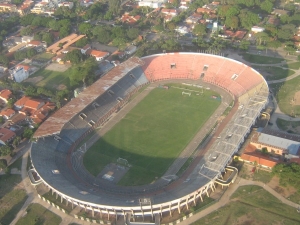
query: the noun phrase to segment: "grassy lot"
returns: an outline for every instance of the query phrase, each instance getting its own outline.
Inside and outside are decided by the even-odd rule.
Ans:
[[[62,204],[61,201],[60,197],[59,196],[56,200],[56,194],[52,195],[51,191],[50,191],[46,193],[42,196],[46,199],[65,210],[68,214],[69,213],[72,211],[72,208],[71,204],[68,204],[68,206],[66,206],[65,201],[65,199]]]
[[[182,90],[171,87],[168,91],[157,87],[136,106],[116,125],[88,150],[83,159],[85,167],[95,176],[108,164],[115,161],[120,157],[126,159],[132,166],[119,183],[121,185],[139,185],[149,183],[157,177],[161,176],[191,140],[199,129],[216,109],[221,102],[210,97],[213,95],[217,96],[218,94],[214,92],[206,90],[203,95],[196,95],[194,92],[190,97],[186,95],[182,95]]]
[[[271,64],[280,63],[285,60],[282,58],[277,58],[264,56],[258,55],[249,54],[245,53],[244,55],[243,53],[243,59],[251,63],[266,64]]]
[[[53,54],[44,52],[44,53],[39,54],[34,57],[36,59],[45,60],[49,60],[55,56]]]
[[[31,224],[42,225],[55,225],[60,224],[62,220],[61,217],[60,217],[43,207],[42,205],[34,203],[34,204],[29,205],[27,209],[27,214],[19,220],[16,224],[19,225],[27,225]]]
[[[24,190],[17,188],[14,189],[15,185],[20,183],[21,179],[20,175],[1,175],[0,178],[0,223],[3,224],[10,224],[10,223],[14,218],[16,214],[17,214],[27,198],[26,192]]]
[[[196,225],[212,224],[216,225],[239,224],[255,224],[259,225],[270,224],[275,224],[279,225],[284,224],[291,225],[295,225],[300,223],[300,218],[295,208],[286,205],[282,203],[276,198],[262,188],[257,186],[253,186],[245,186],[239,187],[237,191],[232,195],[232,202],[217,210],[194,223]]]
[[[267,73],[266,80],[276,80],[285,78],[294,74],[296,72],[292,71],[294,70],[284,69],[280,67],[264,66],[254,66],[255,70],[256,69],[264,75],[264,73]]]
[[[291,63],[287,64],[287,66],[288,68],[297,70],[300,69],[300,62],[293,62],[295,63]]]
[[[300,116],[300,106],[294,105],[291,104],[293,99],[296,92],[300,91],[300,76],[297,77],[291,80],[284,82],[285,83],[273,84],[269,85],[272,89],[274,94],[275,94],[277,101],[281,111],[286,114],[292,116]]]
[[[273,175],[270,170],[270,172],[260,169],[257,169],[255,173],[253,175],[253,180],[255,181],[259,181],[265,183],[269,183],[271,180],[273,176]]]
[[[40,81],[35,84],[37,86],[42,87],[46,87],[52,89],[56,89],[60,84],[65,85],[68,87],[70,86],[70,82],[69,77],[70,68],[64,72],[60,72],[43,69],[42,69],[30,76],[30,78],[42,76],[43,78],[44,79]]]
[[[278,118],[276,121],[277,126],[282,130],[292,132],[296,131],[294,130],[295,128],[300,126],[300,121],[290,121]]]
[[[16,169],[21,170],[22,162],[22,156],[18,158],[14,163],[9,166],[9,168],[13,169],[11,168],[18,168]]]

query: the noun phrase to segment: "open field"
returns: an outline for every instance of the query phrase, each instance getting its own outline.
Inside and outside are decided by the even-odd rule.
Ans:
[[[27,214],[19,220],[16,224],[19,225],[27,225],[31,224],[46,225],[56,225],[61,223],[62,219],[58,216],[45,208],[42,205],[34,203],[34,204],[29,205],[27,209]]]
[[[268,192],[261,187],[248,185],[250,186],[243,186],[238,188],[236,192],[232,195],[230,203],[210,214],[194,223],[196,225],[212,224],[217,225],[225,225],[229,224],[233,225],[252,224],[260,225],[271,224],[281,225],[282,224],[291,225],[295,225],[300,223],[300,219],[299,214],[295,208],[289,206],[282,203],[276,198]]]
[[[69,87],[70,83],[69,78],[69,69],[64,72],[60,72],[43,69],[41,69],[30,77],[31,81],[34,77],[35,78],[37,79],[37,83],[33,82],[35,86],[44,87],[46,87],[52,89],[59,89],[59,86],[62,85]]]
[[[251,63],[266,64],[271,64],[280,63],[285,60],[281,58],[267,57],[268,56],[255,55],[246,53],[244,54],[243,55],[243,59]]]
[[[292,69],[296,69],[296,70],[300,69],[300,62],[293,62],[295,63],[290,63],[286,65],[288,68]]]
[[[205,90],[203,95],[193,92],[191,96],[182,95],[183,90],[171,87],[168,91],[159,87],[155,89],[136,106],[116,125],[91,147],[84,156],[83,161],[86,168],[94,175],[98,175],[105,166],[111,162],[115,162],[120,157],[128,160],[129,164],[132,166],[119,183],[121,185],[139,185],[149,183],[162,175],[177,157],[220,104],[219,100],[211,98],[212,95],[219,96],[214,92]],[[185,88],[185,92],[189,91]]]
[[[287,81],[283,83],[273,84],[269,85],[273,92],[276,97],[279,106],[281,111],[286,114],[292,116],[300,116],[300,105],[296,105],[294,101],[295,95],[299,90],[300,92],[300,76],[298,76],[291,80]]]
[[[44,53],[39,54],[34,57],[34,59],[43,60],[49,60],[55,56],[53,54],[44,52]]]
[[[21,181],[21,179],[20,175],[1,175],[0,178],[0,223],[3,224],[10,224],[10,223],[14,218],[16,214],[17,214],[27,198],[27,194],[26,194],[25,190],[24,190],[17,186]]]
[[[266,79],[267,80],[276,80],[285,78],[294,74],[295,72],[292,70],[288,69],[284,69],[280,67],[268,66],[254,66],[254,68],[260,72]]]

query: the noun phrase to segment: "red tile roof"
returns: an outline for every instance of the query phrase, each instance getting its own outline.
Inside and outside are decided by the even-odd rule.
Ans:
[[[0,140],[4,142],[8,141],[9,140],[16,135],[15,133],[8,129],[4,128],[0,128]]]
[[[86,54],[91,55],[95,57],[105,57],[108,53],[109,52],[104,52],[96,50],[90,49],[86,52]]]
[[[18,67],[17,68],[23,67],[24,70],[27,71],[30,69],[30,66],[22,64],[20,64],[16,66]]]
[[[0,116],[4,116],[9,117],[16,112],[12,109],[8,108],[0,112]]]
[[[34,46],[38,46],[41,45],[41,41],[35,40],[33,40],[27,43],[29,45],[30,44]]]
[[[12,93],[10,90],[6,89],[5,89],[1,91],[0,94],[0,98],[3,99],[7,100],[11,97]]]

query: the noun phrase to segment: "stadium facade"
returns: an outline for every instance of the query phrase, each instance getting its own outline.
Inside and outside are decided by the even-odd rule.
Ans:
[[[265,79],[256,71],[243,63],[224,57],[199,53],[169,53],[148,56],[140,59],[133,57],[113,69],[85,90],[46,120],[38,129],[34,135],[35,141],[31,148],[31,158],[33,169],[41,179],[44,184],[63,201],[74,206],[79,206],[93,214],[98,213],[100,217],[124,216],[128,213],[134,216],[149,216],[162,215],[166,213],[171,215],[174,210],[180,212],[198,201],[203,199],[203,195],[209,195],[209,191],[215,189],[215,182],[225,170],[233,155],[239,148],[250,131],[261,111],[268,102],[269,90]],[[212,143],[207,152],[188,176],[186,181],[179,181],[167,185],[151,184],[140,187],[116,187],[110,186],[109,182],[100,182],[85,170],[82,170],[82,157],[84,153],[77,146],[93,129],[105,123],[110,117],[127,103],[131,95],[141,87],[149,83],[174,79],[189,80],[199,82],[204,86],[214,86],[228,93],[239,106],[216,140]]]

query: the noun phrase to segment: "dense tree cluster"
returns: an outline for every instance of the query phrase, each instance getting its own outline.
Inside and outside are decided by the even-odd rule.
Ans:
[[[28,49],[23,49],[25,50],[18,51],[14,53],[14,57],[15,59],[20,61],[25,59],[26,58],[30,58],[37,54],[36,50],[33,48],[26,48]]]
[[[1,147],[0,145],[0,156],[6,156],[10,154],[11,152],[11,148],[10,147],[6,145],[2,145]]]
[[[67,53],[65,59],[64,57],[64,61],[69,61],[73,64],[78,64],[84,60],[85,56],[86,55],[83,55],[79,49],[75,49]]]

